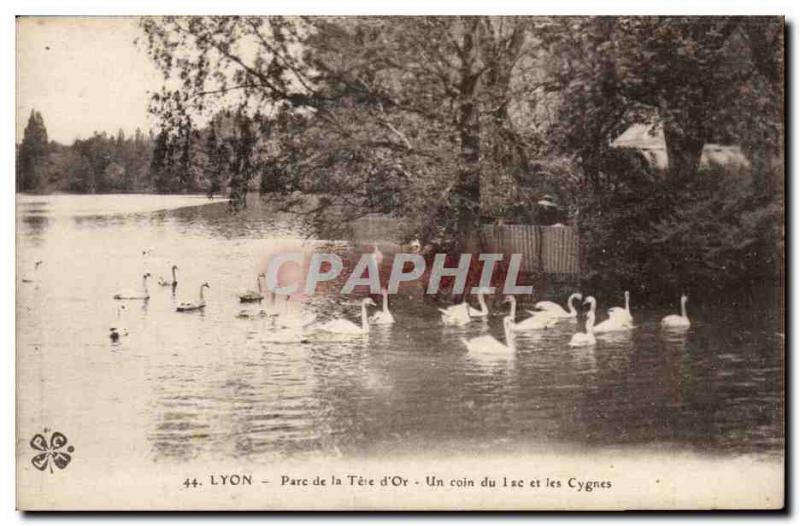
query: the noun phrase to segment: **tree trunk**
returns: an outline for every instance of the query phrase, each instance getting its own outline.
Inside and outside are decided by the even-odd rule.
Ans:
[[[669,177],[673,179],[682,179],[691,177],[695,175],[699,166],[705,141],[705,134],[702,122],[702,113],[686,111],[680,119],[665,119],[664,132],[668,161],[668,169]]]
[[[450,194],[456,216],[455,229],[459,244],[466,253],[480,250],[480,202],[481,198],[480,185],[480,151],[481,147],[479,109],[475,96],[480,73],[476,71],[477,54],[476,43],[476,34],[479,22],[472,19],[463,36],[461,79],[459,86],[459,115],[460,163],[457,183]]]

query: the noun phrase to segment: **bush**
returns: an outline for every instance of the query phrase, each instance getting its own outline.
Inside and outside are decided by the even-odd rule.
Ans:
[[[755,296],[766,285],[772,300],[779,282],[784,248],[782,231],[783,213],[782,196],[765,196],[752,185],[752,178],[741,170],[713,166],[702,170],[691,180],[678,181],[659,175],[640,185],[620,185],[613,191],[591,194],[583,198],[579,222],[586,247],[588,271],[584,276],[587,286],[608,291],[628,289],[651,303],[670,301],[682,290],[711,299],[721,300]]]

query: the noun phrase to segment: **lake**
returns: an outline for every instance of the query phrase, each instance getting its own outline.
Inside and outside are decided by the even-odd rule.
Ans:
[[[460,339],[491,333],[502,340],[502,318],[508,310],[497,308],[487,321],[475,321],[462,328],[442,326],[435,304],[407,296],[391,298],[396,325],[373,328],[368,338],[327,338],[308,330],[302,342],[276,341],[270,318],[239,319],[238,292],[252,288],[270,253],[287,248],[309,249],[322,244],[286,215],[259,209],[240,215],[228,214],[225,203],[198,196],[118,195],[88,196],[17,196],[17,369],[20,447],[45,425],[65,432],[81,453],[104,457],[112,468],[124,469],[113,452],[123,449],[143,460],[181,464],[189,460],[295,458],[322,456],[359,457],[427,451],[448,453],[582,451],[609,447],[724,455],[783,455],[783,339],[775,316],[758,316],[738,309],[709,310],[690,301],[691,330],[669,334],[659,329],[659,318],[678,310],[678,305],[656,312],[632,308],[637,327],[630,334],[601,338],[593,349],[572,349],[566,344],[578,325],[566,321],[547,331],[517,336],[517,353],[497,360],[470,356]],[[337,315],[358,321],[357,300],[328,295],[292,301],[289,308],[315,313],[320,321]],[[149,301],[114,301],[111,296],[121,288],[140,288],[141,274],[151,272]],[[204,312],[177,313],[177,303],[196,300],[201,282],[209,282]],[[172,264],[179,266],[177,290],[156,285],[157,276],[169,277]],[[606,308],[623,302],[620,298],[598,298],[601,321]],[[125,327],[128,334],[115,343],[109,339],[109,327]]]

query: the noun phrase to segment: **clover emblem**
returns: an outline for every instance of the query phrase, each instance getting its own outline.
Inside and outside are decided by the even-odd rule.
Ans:
[[[64,452],[63,448],[67,445],[68,439],[64,434],[56,431],[52,433],[49,443],[46,437],[42,434],[36,434],[31,440],[30,444],[33,449],[41,452],[32,457],[32,465],[39,470],[43,471],[49,467],[51,473],[53,473],[53,464],[60,469],[65,469],[72,459],[71,454],[74,450],[74,446],[68,446]],[[49,431],[45,428],[44,432],[45,434]]]

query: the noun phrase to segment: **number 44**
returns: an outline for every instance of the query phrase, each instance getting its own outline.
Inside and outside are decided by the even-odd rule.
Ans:
[[[183,484],[186,488],[195,488],[199,485],[201,485],[197,480],[196,478],[191,478],[193,479],[186,478]]]

